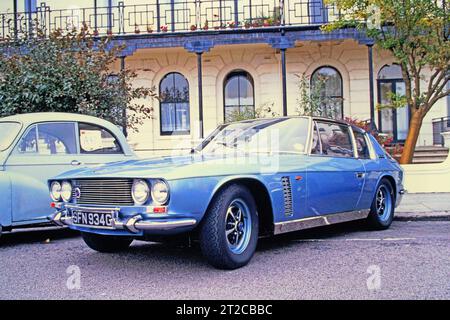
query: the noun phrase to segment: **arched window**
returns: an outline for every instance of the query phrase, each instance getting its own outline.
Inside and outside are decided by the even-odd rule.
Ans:
[[[343,93],[342,78],[339,72],[335,68],[328,66],[323,66],[314,71],[311,77],[311,93],[315,98],[313,99],[318,99],[319,105],[315,113],[319,116],[330,118],[339,119],[343,119]]]
[[[224,84],[224,117],[226,122],[253,117],[255,112],[254,93],[254,84],[253,79],[250,74],[245,71],[239,70],[230,73],[226,78]]]
[[[185,134],[190,134],[190,128],[189,84],[186,78],[181,73],[169,73],[161,80],[160,87],[160,99],[161,97],[160,107],[161,135]]]
[[[378,125],[380,131],[386,134],[392,135],[394,142],[402,142],[406,139],[409,128],[409,121],[410,117],[409,110],[406,105],[405,107],[393,109],[391,108],[381,108],[378,113],[378,117],[379,121]],[[397,64],[393,64],[391,65],[386,65],[381,68],[378,74],[378,102],[380,105],[389,106],[393,95],[405,95],[406,87],[403,79],[401,67]]]

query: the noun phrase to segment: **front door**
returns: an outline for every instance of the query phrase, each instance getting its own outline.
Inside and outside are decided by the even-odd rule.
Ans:
[[[407,105],[403,107],[394,109],[388,108],[382,108],[379,112],[379,130],[384,133],[391,135],[395,143],[401,143],[405,141],[408,133],[410,116],[409,113],[409,109]],[[391,102],[391,98],[392,94],[401,95],[405,95],[405,83],[401,80],[378,80],[378,102],[382,105],[389,105]]]
[[[348,126],[329,122],[325,122],[317,121],[314,127],[311,155],[308,160],[307,175],[307,211],[309,216],[315,216],[352,211],[356,210],[363,188],[365,177],[365,169],[363,164],[354,154],[353,145],[350,131]]]
[[[50,207],[50,198],[47,184],[47,180],[66,171],[73,169],[72,162],[77,160],[77,153],[75,123],[69,122],[61,122],[59,123],[42,123],[33,125],[26,130],[8,159],[5,165],[5,169],[11,178],[12,186],[12,219],[14,223],[32,222],[37,220],[46,221],[46,217],[54,211]]]

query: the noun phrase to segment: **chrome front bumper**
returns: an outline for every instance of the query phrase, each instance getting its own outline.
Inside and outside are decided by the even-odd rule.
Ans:
[[[113,230],[126,230],[133,233],[139,233],[142,231],[165,231],[180,228],[193,226],[198,222],[194,219],[189,219],[163,220],[158,221],[156,220],[144,220],[141,215],[135,215],[123,221],[117,219],[113,219],[112,223],[112,227],[108,228],[98,228],[96,229]],[[70,217],[64,216],[62,211],[58,211],[58,212],[48,218],[58,226],[72,226],[72,225],[89,228],[95,229],[96,227],[91,226],[75,225]]]

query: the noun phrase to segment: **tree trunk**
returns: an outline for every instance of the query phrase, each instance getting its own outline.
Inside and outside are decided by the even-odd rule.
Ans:
[[[401,164],[411,164],[413,159],[415,149],[418,139],[423,120],[424,116],[421,111],[415,110],[412,114],[409,131],[407,137],[402,154],[400,161]]]

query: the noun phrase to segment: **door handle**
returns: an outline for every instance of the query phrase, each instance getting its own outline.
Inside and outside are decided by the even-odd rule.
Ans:
[[[356,177],[359,179],[363,179],[365,177],[365,173],[361,172],[357,172],[359,173],[356,173]]]
[[[81,162],[77,160],[73,160],[71,163],[72,166],[80,166],[82,163]]]

